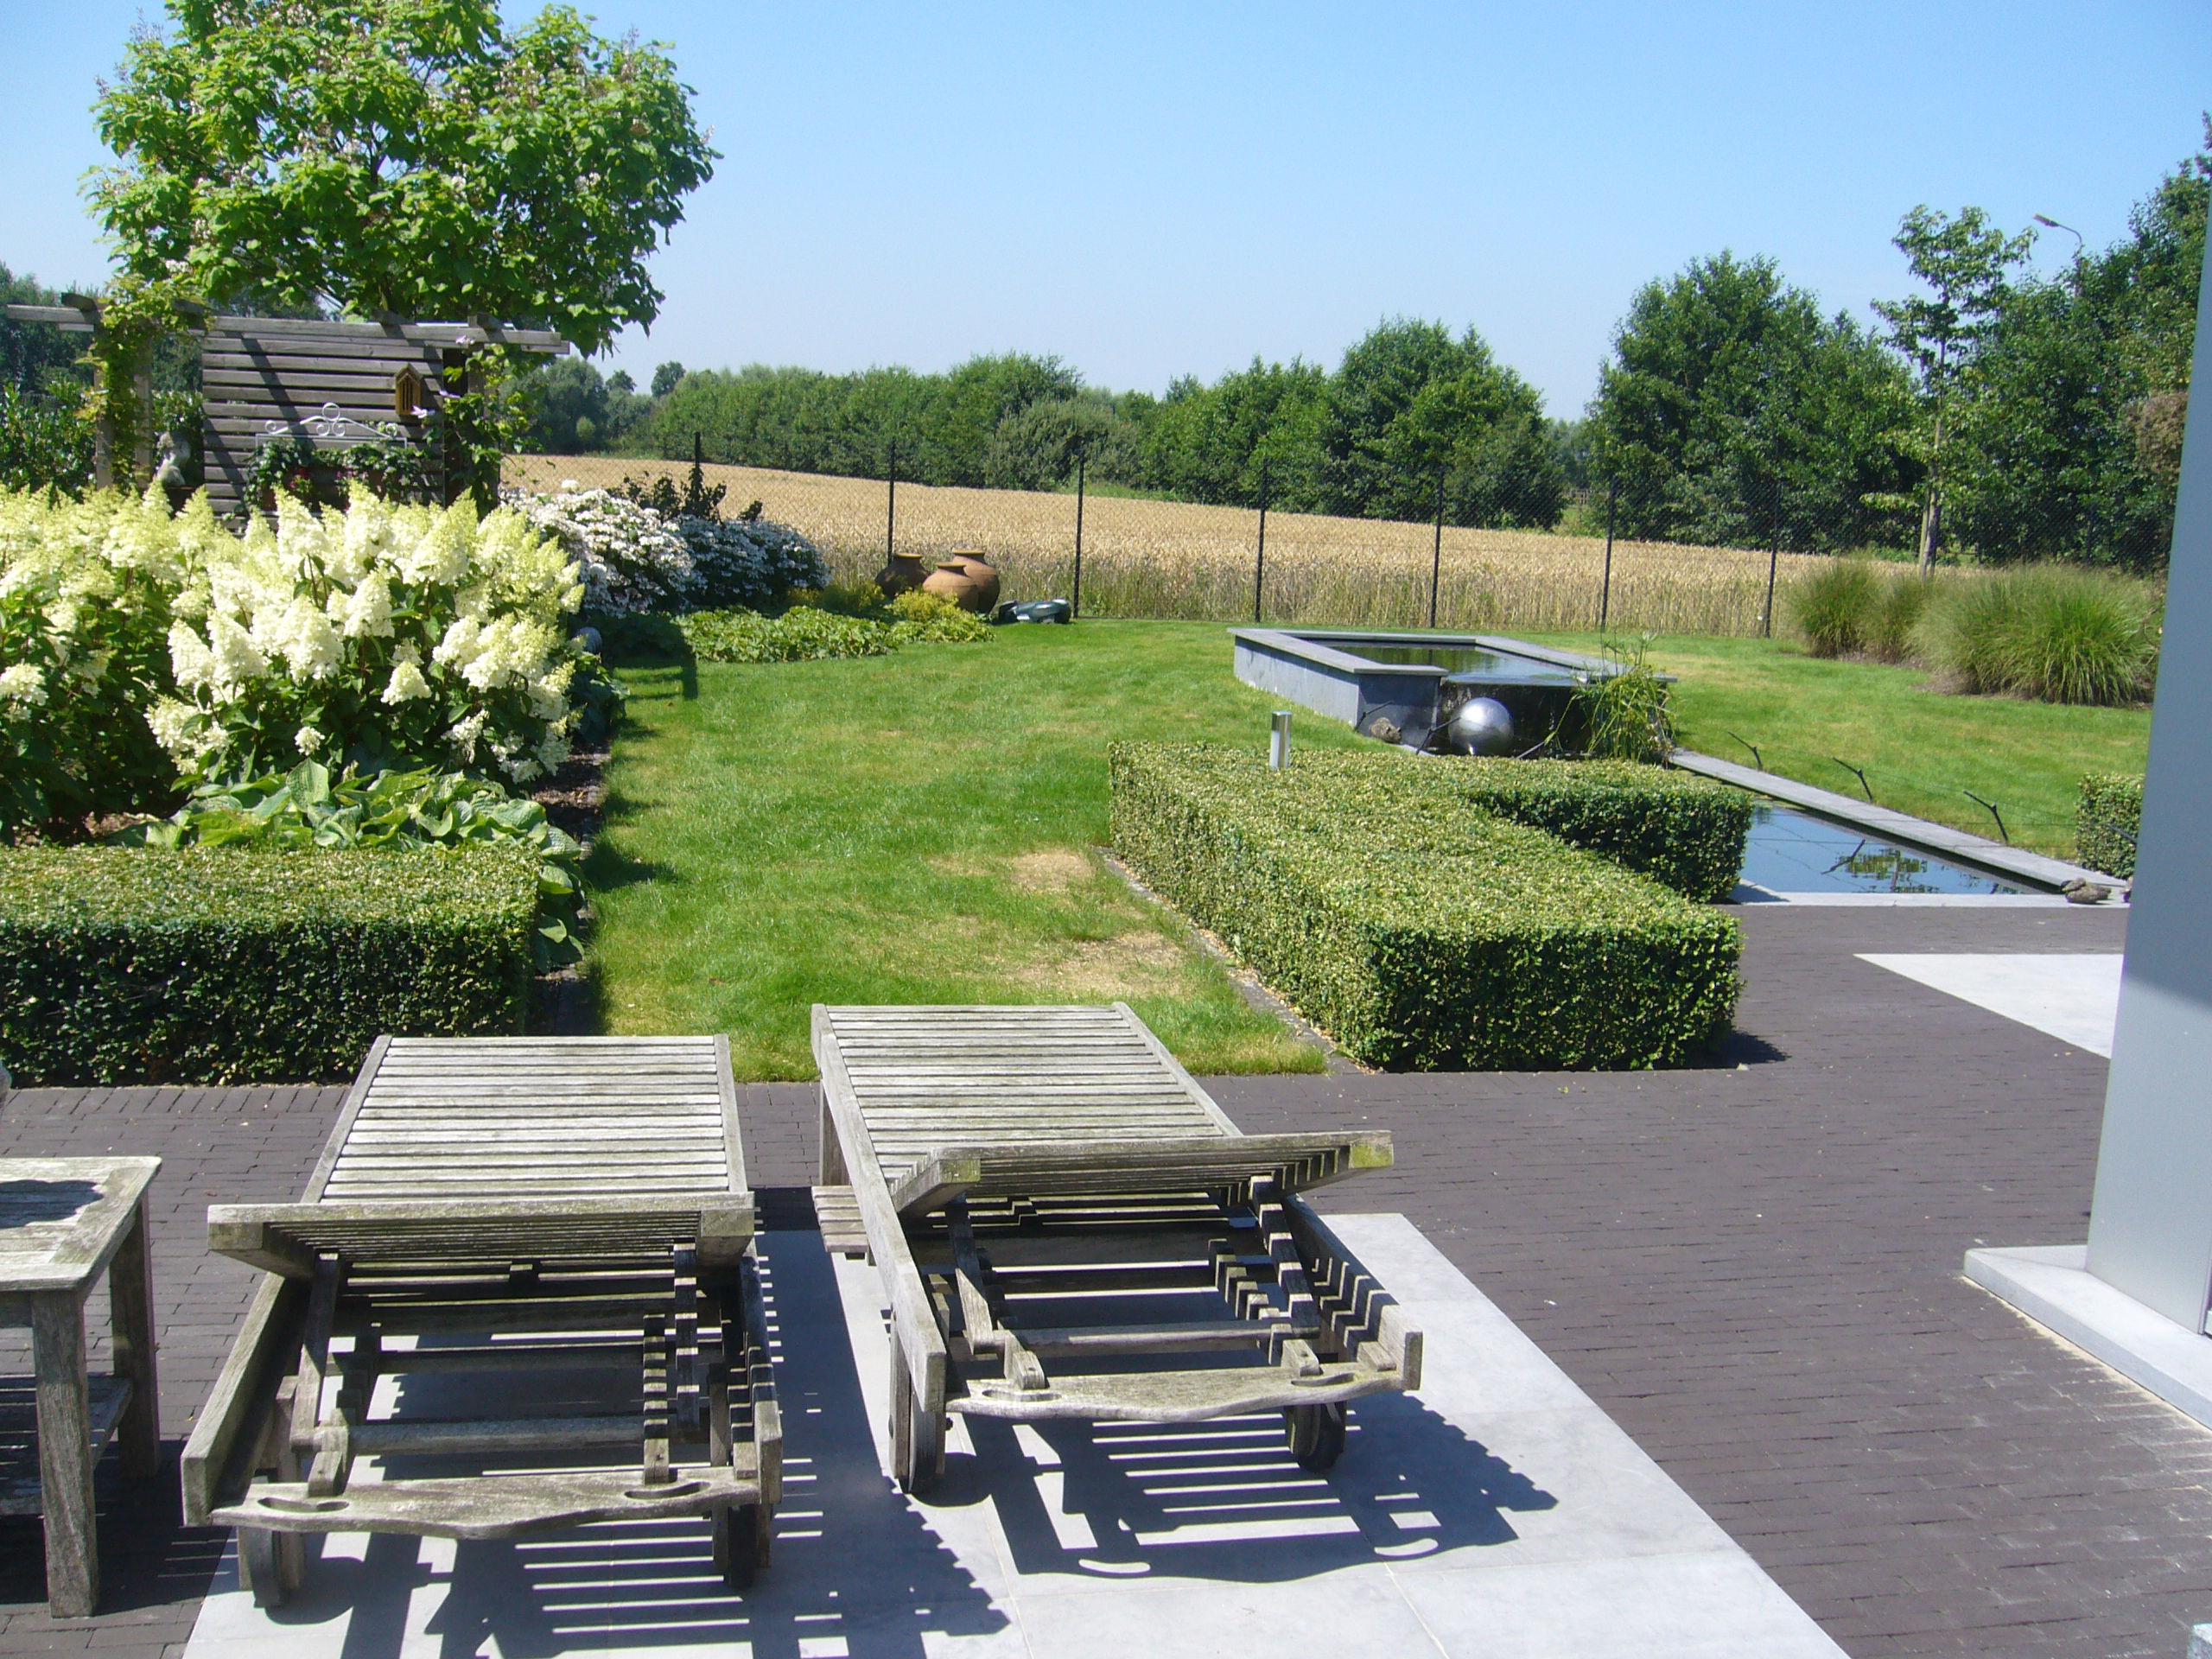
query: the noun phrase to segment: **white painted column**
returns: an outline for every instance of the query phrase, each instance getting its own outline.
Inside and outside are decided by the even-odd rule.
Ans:
[[[2190,1330],[2202,1332],[2212,1289],[2212,263],[2200,302],[2166,612],[2129,928],[2089,1233],[2088,1271]]]

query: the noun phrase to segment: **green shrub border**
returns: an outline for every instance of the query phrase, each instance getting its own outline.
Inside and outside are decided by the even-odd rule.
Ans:
[[[1539,830],[1644,874],[1694,900],[1716,902],[1727,899],[1738,883],[1757,804],[1747,792],[1685,772],[1632,761],[1556,761],[1439,758],[1420,761],[1415,769],[1421,783],[1449,791],[1480,808]]]
[[[299,852],[44,847],[0,850],[0,1058],[19,1085],[267,1083],[345,1077],[356,1069],[376,1035],[518,1034],[528,1010],[538,889],[534,861],[503,849]]]
[[[2133,879],[2145,779],[2133,775],[2090,774],[2081,779],[2077,818],[2076,861],[2095,871],[2130,880]]]
[[[1626,1069],[1686,1065],[1710,1049],[1730,1028],[1738,987],[1739,934],[1734,920],[1550,835],[1487,812],[1433,781],[1430,763],[1395,755],[1304,755],[1287,772],[1271,772],[1259,756],[1211,748],[1115,746],[1110,756],[1115,847],[1154,890],[1213,932],[1357,1060],[1393,1071]]]

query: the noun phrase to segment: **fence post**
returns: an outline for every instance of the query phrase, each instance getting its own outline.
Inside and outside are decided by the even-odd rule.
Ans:
[[[1440,578],[1441,539],[1445,509],[1446,474],[1440,469],[1438,477],[1434,539],[1433,555],[1431,594],[1428,613],[1428,626],[1433,631],[1438,625],[1438,594]]]
[[[897,447],[895,436],[889,441],[887,464],[887,563],[893,557],[895,549],[895,505]]]
[[[1078,453],[1077,462],[1077,488],[1074,550],[1074,564],[1070,616],[1071,622],[1079,618],[1080,608],[1085,473],[1086,457]]]
[[[1608,626],[1611,568],[1612,562],[1618,478],[1608,480],[1605,548],[1599,630],[1602,633]]]
[[[1770,539],[1770,568],[1763,621],[1763,635],[1770,639],[1773,637],[1773,609],[1779,548],[1782,529],[1778,511],[1774,518]]]
[[[1256,626],[1261,621],[1264,573],[1265,531],[1268,498],[1268,462],[1263,456],[1261,466],[1258,536],[1255,567],[1253,620]]]

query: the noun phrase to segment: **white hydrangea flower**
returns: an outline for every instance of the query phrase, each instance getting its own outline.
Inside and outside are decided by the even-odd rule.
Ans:
[[[278,557],[286,574],[296,580],[312,581],[323,574],[331,538],[321,518],[309,507],[286,493],[278,497],[276,545]]]
[[[476,524],[474,505],[466,497],[439,515],[411,547],[401,552],[397,564],[403,578],[410,582],[448,585],[457,583],[470,568]]]
[[[475,761],[476,745],[488,721],[488,711],[480,709],[450,728],[446,736],[453,742],[464,763],[472,764]]]
[[[297,594],[271,620],[267,611],[257,613],[254,632],[255,641],[267,654],[283,657],[295,681],[302,683],[329,678],[343,659],[342,638],[327,616],[305,594]]]
[[[433,690],[415,663],[403,658],[395,664],[381,700],[385,703],[393,705],[431,696]]]
[[[0,671],[0,700],[20,708],[42,706],[48,701],[45,672],[40,666],[29,664],[16,664]]]
[[[389,552],[392,527],[392,512],[386,502],[365,491],[356,491],[346,514],[342,535],[334,538],[325,555],[326,567],[340,581],[357,584]]]
[[[213,684],[219,674],[215,655],[191,626],[181,621],[173,624],[167,637],[174,677],[181,687],[194,688]]]
[[[535,755],[541,766],[549,773],[556,772],[568,761],[572,749],[564,735],[556,728],[543,738],[536,747]]]
[[[190,764],[219,743],[219,734],[211,734],[205,713],[191,704],[172,698],[158,699],[147,714],[148,724],[162,747],[181,763]]]
[[[540,721],[552,721],[560,720],[567,712],[569,689],[574,676],[574,664],[563,663],[531,678],[526,684],[533,716]]]
[[[343,603],[340,627],[344,638],[391,637],[394,632],[391,613],[391,594],[388,582],[380,571],[367,576]]]
[[[268,661],[248,632],[232,617],[218,610],[209,616],[209,642],[215,665],[214,687],[219,696],[235,695],[236,688],[268,672]]]
[[[311,725],[302,725],[294,733],[295,746],[303,756],[311,756],[323,747],[328,740],[324,734]]]

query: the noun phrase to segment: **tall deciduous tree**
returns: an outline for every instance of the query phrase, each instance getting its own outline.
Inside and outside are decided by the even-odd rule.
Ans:
[[[1329,385],[1320,434],[1320,479],[1327,510],[1349,515],[1419,519],[1434,511],[1439,480],[1447,480],[1446,514],[1456,523],[1551,526],[1565,502],[1566,480],[1549,444],[1538,393],[1511,369],[1499,364],[1472,327],[1456,340],[1443,324],[1400,319],[1384,321],[1348,351]]]
[[[2180,164],[2131,213],[2129,234],[2104,251],[2081,249],[2061,276],[2013,284],[1956,389],[1946,467],[1946,518],[1955,538],[1987,558],[2058,557],[2153,570],[2164,562],[2170,543],[2212,177],[2212,131],[2205,149]]]
[[[2024,259],[2033,240],[2031,232],[2010,237],[1991,225],[1984,211],[1969,206],[1954,218],[1922,204],[1905,215],[1894,241],[1927,292],[1901,301],[1876,302],[1874,308],[1890,325],[1890,341],[1916,372],[1924,415],[1925,492],[1920,538],[1920,561],[1923,569],[1932,567],[1941,543],[1943,506],[1943,454],[1948,406],[1956,389],[1993,329],[2009,298],[2007,270]]]
[[[600,40],[575,10],[555,5],[511,33],[491,0],[169,0],[170,29],[140,31],[96,106],[101,134],[120,162],[94,174],[89,194],[130,278],[214,301],[249,289],[294,302],[320,300],[355,314],[469,318],[555,328],[589,353],[626,322],[652,321],[661,300],[644,262],[681,215],[682,197],[709,177],[713,156],[670,58],[652,44]]]
[[[1778,535],[1796,544],[1844,549],[1881,538],[1893,510],[1884,505],[1917,475],[1895,434],[1911,417],[1910,391],[1899,364],[1848,316],[1824,317],[1814,296],[1785,283],[1773,260],[1723,252],[1639,289],[1618,331],[1586,422],[1593,478],[1619,484],[1619,527],[1629,534],[1686,541],[1760,544]]]

